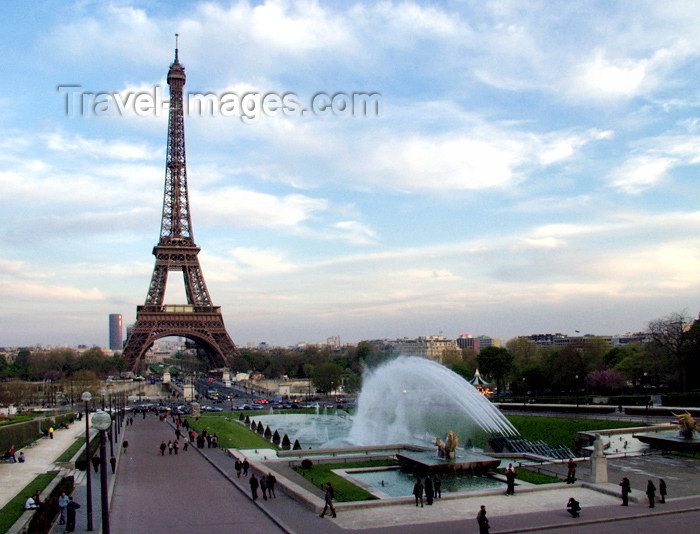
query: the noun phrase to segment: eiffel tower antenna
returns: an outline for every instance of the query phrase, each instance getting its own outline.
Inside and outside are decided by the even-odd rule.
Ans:
[[[137,306],[137,319],[124,348],[123,355],[133,372],[143,367],[143,356],[157,339],[170,336],[184,337],[194,341],[206,351],[210,365],[216,368],[230,367],[239,353],[225,328],[220,308],[213,304],[206,285],[197,256],[200,251],[194,241],[188,195],[183,104],[183,88],[186,82],[185,70],[178,60],[178,34],[174,34],[176,38],[175,58],[169,69],[167,80],[170,90],[170,101],[164,196],[159,242],[153,249],[156,262],[144,306]],[[169,271],[181,271],[184,279],[187,304],[177,305],[163,305]]]

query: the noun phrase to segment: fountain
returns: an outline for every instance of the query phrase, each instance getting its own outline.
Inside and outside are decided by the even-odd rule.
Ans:
[[[518,435],[517,431],[493,404],[473,386],[460,376],[438,363],[424,358],[401,356],[377,368],[364,378],[362,390],[358,399],[358,408],[347,441],[353,445],[375,445],[397,443],[426,444],[426,436],[430,436],[430,442],[438,435],[445,436],[450,429],[463,436],[470,436],[478,429],[490,434],[509,435]]]
[[[634,437],[654,448],[669,451],[675,451],[692,452],[700,450],[700,439],[694,434],[700,430],[700,426],[695,421],[690,413],[676,414],[672,412],[678,419],[679,430],[674,432],[662,432],[651,434],[635,434]]]

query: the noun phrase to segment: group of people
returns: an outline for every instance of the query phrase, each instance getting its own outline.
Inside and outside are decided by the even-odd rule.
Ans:
[[[268,500],[268,495],[270,499],[275,498],[276,500],[275,486],[277,481],[275,476],[271,472],[267,475],[263,473],[259,479],[254,473],[252,473],[249,482],[251,490],[252,500],[255,501],[258,497],[258,487],[262,494],[263,500]],[[247,467],[245,471],[247,477]],[[245,463],[247,463],[246,459]]]
[[[438,474],[434,474],[431,476],[427,476],[423,481],[419,477],[413,487],[413,494],[415,498],[415,502],[416,506],[423,507],[423,495],[425,492],[426,502],[427,505],[432,505],[434,501],[434,498],[441,498],[442,495],[441,490],[442,482]]]
[[[7,461],[10,463],[24,463],[26,459],[23,451],[20,451],[18,458],[16,455],[16,451],[13,444],[8,449],[3,456],[3,460]]]
[[[648,480],[645,492],[647,496],[650,509],[655,507],[657,489],[652,480]],[[631,486],[628,478],[625,476],[619,484],[621,486],[622,502],[622,506],[628,506],[628,499],[631,492]],[[667,489],[665,481],[663,479],[659,479],[659,487],[658,489],[660,497],[659,503],[666,503],[665,499],[667,494]]]

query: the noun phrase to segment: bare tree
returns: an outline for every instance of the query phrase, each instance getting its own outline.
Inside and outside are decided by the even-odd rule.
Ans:
[[[648,325],[648,333],[655,344],[675,359],[678,365],[679,381],[684,392],[688,387],[688,368],[690,363],[690,359],[694,356],[694,352],[690,346],[691,319],[683,313],[675,312],[667,316],[651,321]]]

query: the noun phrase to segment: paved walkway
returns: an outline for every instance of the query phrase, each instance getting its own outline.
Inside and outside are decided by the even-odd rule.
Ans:
[[[158,451],[159,442],[175,439],[173,427],[150,413],[145,420],[138,415],[133,426],[126,427],[121,439],[129,439],[129,448],[120,458],[114,483],[110,519],[112,534],[142,532],[171,534],[229,530],[262,534],[282,532],[299,533],[314,531],[332,534],[367,533],[424,534],[469,533],[478,531],[475,517],[481,503],[487,507],[492,533],[556,531],[565,529],[574,533],[605,529],[606,534],[625,534],[683,529],[700,521],[700,477],[696,476],[700,462],[652,457],[631,466],[611,460],[611,495],[577,485],[529,492],[516,490],[516,496],[488,495],[437,500],[432,507],[417,508],[412,504],[397,504],[340,511],[336,519],[318,517],[317,512],[300,503],[278,486],[277,499],[251,501],[247,478],[236,478],[232,459],[223,450],[191,448],[176,455],[161,457]],[[673,499],[652,509],[645,504],[632,503],[628,508],[621,507],[614,478],[620,472],[627,472],[641,478],[664,476],[673,481],[669,488]],[[94,532],[99,532],[101,527],[99,475],[93,473],[93,516]],[[86,532],[85,484],[83,480],[74,493],[75,498],[82,506],[78,513],[77,532]],[[569,496],[577,497],[583,508],[581,517],[573,520],[564,509]],[[57,447],[59,431],[53,444],[45,439],[30,451],[46,443]],[[678,474],[692,468],[682,485]],[[53,455],[50,463],[66,448],[68,444]],[[66,435],[77,427],[74,423]],[[4,469],[17,467],[3,464]],[[63,532],[57,526],[53,532]]]
[[[67,448],[71,446],[78,437],[85,437],[85,422],[84,421],[76,421],[67,428],[54,431],[54,439],[42,438],[36,441],[34,446],[27,447],[23,449],[26,459],[26,463],[0,463],[0,509],[4,506],[38,475],[45,473],[50,470],[56,469],[54,462]],[[20,456],[18,450],[15,456]]]

